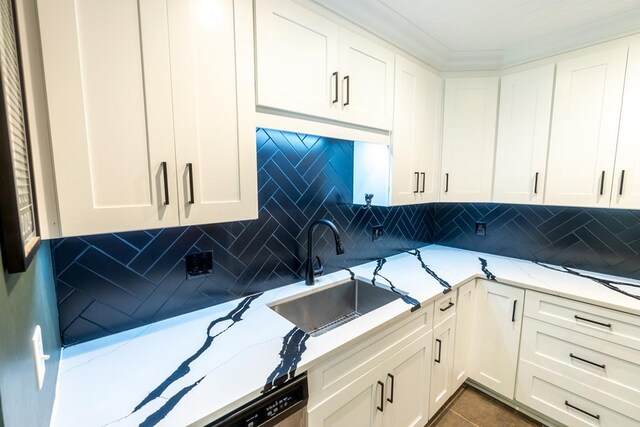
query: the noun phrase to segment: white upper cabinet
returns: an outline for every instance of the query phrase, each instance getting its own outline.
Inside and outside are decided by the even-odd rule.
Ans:
[[[628,47],[623,46],[559,62],[557,67],[556,82],[545,194],[545,203],[550,205],[601,206],[609,206],[611,195],[616,148]]]
[[[150,0],[39,0],[38,5],[57,192],[63,236],[101,233],[243,219],[257,216],[255,154],[254,93],[252,81],[252,4],[250,0],[180,1],[157,2]],[[186,163],[192,163],[193,185],[187,171]]]
[[[446,80],[445,87],[442,164],[441,202],[486,202],[491,200],[498,95],[498,78],[452,78]]]
[[[169,23],[175,126],[177,177],[180,206],[180,221],[181,225],[249,219],[257,217],[257,194],[256,161],[254,110],[252,28],[252,9],[250,1],[228,0],[169,0]]]
[[[443,85],[443,79],[433,72],[396,54],[393,131],[391,148],[392,162],[392,172],[390,203],[394,205],[402,205],[432,202],[438,200],[440,169]]]
[[[257,89],[257,105],[285,110],[297,113],[333,119],[338,119],[340,100],[339,62],[340,54],[340,29],[338,25],[290,0],[262,0],[255,2],[256,29]]]
[[[261,0],[256,2],[257,105],[294,113],[336,120],[356,125],[385,130],[391,130],[393,111],[394,53],[371,39],[352,32],[291,0]]]
[[[640,208],[640,41],[630,45],[626,75],[619,133],[611,202],[611,207]]]
[[[501,81],[493,197],[493,202],[514,203],[531,203],[542,204],[543,199],[552,102],[555,65],[546,66],[502,77]]]
[[[173,134],[173,125],[166,3],[149,0],[95,0],[38,0],[54,166],[62,235],[96,233],[178,225],[178,215]]]
[[[341,104],[339,116],[340,120],[354,124],[381,129],[391,129],[393,114],[394,66],[394,53],[366,38],[345,29],[340,28],[340,38]]]

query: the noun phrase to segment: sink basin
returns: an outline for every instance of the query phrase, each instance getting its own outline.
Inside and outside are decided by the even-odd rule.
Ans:
[[[270,306],[275,312],[292,322],[299,328],[312,336],[320,335],[400,298],[400,295],[393,292],[356,279],[327,286],[299,297]]]

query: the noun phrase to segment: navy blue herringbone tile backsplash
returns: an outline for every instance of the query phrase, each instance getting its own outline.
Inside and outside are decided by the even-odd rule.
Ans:
[[[315,236],[315,251],[325,263],[325,271],[330,272],[427,244],[431,241],[433,225],[430,205],[365,210],[351,204],[353,173],[353,142],[261,129],[257,129],[259,205],[259,220],[59,239],[53,243],[61,333],[65,345],[81,342],[297,281],[302,277],[306,243],[306,230],[312,220],[324,217],[333,219],[339,228],[347,253],[336,257],[332,236],[327,232]],[[212,250],[214,257],[214,273],[203,278],[185,280],[184,256],[189,253]],[[372,243],[371,226],[380,224],[385,226],[385,237]]]
[[[609,209],[474,203],[454,204],[437,203],[434,208],[435,225],[434,242],[444,245],[566,266],[640,279],[640,210]],[[487,236],[475,236],[475,221],[484,221],[487,225]]]

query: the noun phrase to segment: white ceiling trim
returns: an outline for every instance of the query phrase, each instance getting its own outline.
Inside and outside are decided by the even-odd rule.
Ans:
[[[524,43],[513,49],[479,50],[453,50],[380,0],[311,0],[404,50],[416,57],[443,71],[498,70],[611,40],[640,32],[640,8],[604,18],[595,22],[569,28],[560,34],[553,34],[528,43]]]

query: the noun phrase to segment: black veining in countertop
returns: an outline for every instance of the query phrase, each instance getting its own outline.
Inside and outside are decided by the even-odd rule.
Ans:
[[[304,352],[306,351],[306,341],[311,337],[307,333],[295,326],[283,339],[283,343],[282,348],[279,354],[281,359],[279,364],[269,376],[261,393],[267,392],[295,376],[295,372]]]
[[[488,280],[492,281],[496,281],[496,277],[488,268],[488,264],[485,258],[478,257],[479,260],[481,265],[481,268],[487,279]]]
[[[640,289],[640,285],[635,284],[604,279],[585,274],[564,266],[558,267],[548,265],[534,261],[534,263],[540,266],[551,270],[569,274],[591,280],[609,289],[634,299],[640,300],[640,295],[633,294],[619,287],[620,286],[627,286],[636,289]]]
[[[199,349],[189,357],[182,362],[170,376],[165,379],[162,383],[148,394],[134,409],[131,413],[135,413],[149,403],[160,397],[167,388],[186,375],[191,371],[190,365],[202,355],[206,351],[210,348],[216,338],[226,332],[238,322],[242,320],[242,316],[249,308],[252,302],[261,296],[262,293],[243,298],[237,307],[227,314],[212,321],[207,328],[205,341]],[[164,418],[187,393],[201,382],[206,377],[203,377],[194,383],[182,389],[177,393],[171,397],[156,411],[147,418],[141,425],[146,427],[155,425]],[[224,321],[232,321],[227,327],[214,335],[210,334],[215,326]]]
[[[385,263],[387,262],[386,258],[382,258],[377,260],[377,264],[374,270],[373,275],[371,281],[373,285],[376,285],[376,277],[379,277],[387,282],[393,292],[399,295],[404,302],[412,306],[411,312],[420,308],[420,302],[413,298],[409,296],[407,292],[402,291],[395,287],[391,280],[380,274],[380,271]]]
[[[441,278],[431,269],[425,264],[422,258],[421,253],[419,249],[415,249],[414,251],[407,251],[407,253],[416,257],[420,263],[422,268],[441,285],[445,289],[443,293],[447,293],[451,291],[451,286],[448,282]]]

